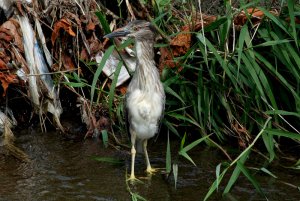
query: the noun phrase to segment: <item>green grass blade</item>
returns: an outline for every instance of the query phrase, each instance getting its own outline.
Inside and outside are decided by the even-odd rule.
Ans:
[[[210,137],[212,134],[205,136],[195,141],[184,147],[183,148],[186,134],[184,137],[182,141],[181,146],[179,151],[179,155],[183,156],[184,157],[188,160],[193,164],[196,166],[196,165],[189,155],[186,153],[190,150],[199,144],[203,141]]]
[[[181,150],[182,150],[184,146],[186,138],[186,132],[181,140],[180,149]]]
[[[131,196],[132,196],[132,200],[135,201],[141,200],[142,201],[147,201],[147,199],[146,199],[140,195],[136,193],[132,193]]]
[[[171,162],[172,164],[171,159],[171,155],[170,144],[169,135],[169,131],[168,134],[167,143],[166,158],[166,172],[169,173],[171,172]]]
[[[122,165],[120,164],[124,164],[124,161],[122,160],[117,159],[110,157],[104,157],[92,156],[91,158],[94,160],[101,162],[103,162],[113,164],[119,165],[118,164]]]
[[[175,113],[169,113],[168,115],[177,119],[180,120],[186,121],[200,128],[200,125],[194,120],[183,115]]]
[[[218,184],[219,182],[221,168],[222,163],[221,163],[217,165],[216,168],[216,180]],[[217,192],[218,190],[218,185],[217,187]]]
[[[292,139],[300,140],[300,135],[298,133],[294,133],[286,131],[275,129],[265,129],[265,132],[269,134],[278,136],[282,137],[286,137]]]
[[[132,38],[130,38],[128,39],[119,45],[118,46],[118,51],[122,50],[135,42],[134,41]]]
[[[294,91],[293,87],[286,79],[286,77],[280,74],[269,61],[260,54],[257,51],[255,54],[256,58],[258,58],[265,67],[279,80],[280,80],[281,84],[292,93],[297,100],[300,101],[300,98],[298,93]]]
[[[228,67],[227,64],[228,64],[224,58],[222,58],[217,50],[212,44],[212,43],[200,34],[197,34],[196,36],[202,44],[207,46],[208,48],[213,54],[215,58],[220,64],[221,66],[224,70],[226,74],[226,76],[228,76],[232,83],[236,86],[236,80],[232,73]]]
[[[273,46],[281,44],[290,43],[291,41],[287,39],[283,39],[281,40],[267,41],[258,45],[253,46],[254,48],[259,47],[264,47]]]
[[[166,88],[173,84],[180,84],[179,80],[179,76],[177,75],[173,75],[172,73],[171,77],[170,77],[167,79],[163,81],[163,86]],[[167,77],[163,74],[167,74],[167,75],[171,73],[171,71],[170,70],[165,68],[162,73],[164,78],[165,77]],[[184,84],[186,83],[181,83]]]
[[[255,86],[259,92],[261,96],[265,98],[265,94],[264,93],[263,88],[260,81],[257,73],[255,69],[249,59],[252,59],[250,55],[249,56],[249,58],[247,57],[243,52],[242,57],[243,63],[244,63],[246,68],[252,79],[255,84]],[[247,55],[247,52],[246,53]]]
[[[222,180],[228,169],[229,168],[225,168],[221,174],[220,173],[219,177],[217,181],[216,179],[210,187],[209,190],[206,195],[204,199],[204,201],[208,200],[209,198],[213,193],[214,192],[217,190]]]
[[[249,60],[251,61],[252,65],[254,68],[258,77],[263,88],[264,92],[262,95],[263,96],[267,96],[269,99],[273,107],[273,108],[277,109],[277,105],[273,92],[272,87],[270,85],[266,75],[263,70],[257,62],[253,59],[248,56]]]
[[[262,136],[263,140],[268,152],[269,152],[269,162],[272,162],[275,157],[274,146],[274,140],[273,135],[269,134],[265,132],[264,132]]]
[[[297,48],[299,48],[298,45],[298,39],[297,35],[298,36],[296,28],[295,17],[294,9],[295,1],[296,0],[287,0],[288,7],[288,11],[290,20],[290,25],[292,29],[292,35],[296,44]]]
[[[165,92],[175,97],[179,100],[181,101],[181,103],[185,104],[184,100],[180,97],[178,93],[176,93],[173,89],[169,87],[165,87]]]
[[[78,75],[77,73],[73,72],[72,74],[74,79],[78,82],[83,82],[80,80],[82,80]]]
[[[185,152],[180,151],[179,154],[180,155],[187,159],[188,160],[195,166],[197,166],[189,155]]]
[[[287,43],[289,44],[285,44],[285,48],[286,47],[292,61],[293,60],[295,63],[295,65],[292,65],[291,68],[295,68],[296,71],[294,71],[298,74],[294,75],[294,76],[300,79],[300,74],[299,76],[300,72],[299,73],[300,69],[300,59],[299,52],[296,48],[291,45],[291,43]]]
[[[237,166],[236,166],[224,190],[223,193],[224,194],[228,193],[232,188],[235,183],[240,175],[241,169]],[[245,152],[241,158],[239,160],[240,163],[244,164],[250,153],[250,149],[249,151]]]
[[[103,130],[101,131],[102,139],[103,143],[106,148],[108,147],[108,134],[107,130]]]
[[[262,196],[266,197],[259,184],[256,180],[249,172],[247,168],[239,161],[238,160],[237,165],[241,171],[252,184],[256,189]]]
[[[270,111],[266,111],[265,114],[270,115],[279,115],[288,116],[292,116],[299,117],[300,119],[300,114],[295,112],[291,112],[282,110],[268,110]]]
[[[109,93],[109,111],[110,117],[112,117],[113,105],[115,90],[119,75],[119,74],[121,70],[122,65],[123,67],[123,62],[120,61],[117,66],[116,69],[116,71],[114,73],[114,78],[111,85]]]
[[[282,23],[278,17],[276,17],[264,8],[262,7],[258,7],[258,9],[262,11],[264,14],[266,16],[271,20],[279,27],[285,32],[289,35],[290,35],[290,33]]]
[[[220,18],[208,25],[209,26],[204,27],[204,31],[207,32],[213,31],[214,30],[218,28],[223,24],[227,22],[227,17],[222,17]]]
[[[62,83],[71,87],[78,88],[87,86],[88,85],[82,82],[64,82]]]
[[[106,15],[101,12],[95,12],[95,13],[98,18],[105,33],[106,34],[107,34],[111,33],[111,31],[108,23],[106,19]]]
[[[180,150],[179,152],[187,152],[199,144],[203,141],[210,137],[212,134],[208,135],[207,135],[191,143]]]
[[[91,89],[91,103],[93,103],[94,95],[97,82],[100,75],[106,63],[106,62],[112,53],[114,49],[114,46],[110,46],[105,52],[99,65],[94,75]]]
[[[166,127],[167,126],[168,129],[177,136],[180,137],[180,135],[177,130],[172,124],[172,122],[171,124],[168,120],[164,119],[163,118],[163,123]]]
[[[246,23],[242,28],[240,34],[238,44],[239,45],[238,48],[238,69],[237,78],[239,74],[239,70],[241,65],[240,66],[241,62],[241,58],[244,47],[245,39],[248,31],[248,27]]]
[[[173,174],[174,178],[175,190],[177,187],[178,173],[178,164],[173,164],[172,168],[173,166]]]
[[[267,174],[276,179],[279,178],[267,169],[263,167],[259,169],[261,170],[261,171]]]

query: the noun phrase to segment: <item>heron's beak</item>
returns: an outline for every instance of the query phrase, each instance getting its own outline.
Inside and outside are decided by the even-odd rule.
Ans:
[[[131,31],[123,30],[118,30],[120,31],[116,31],[111,33],[104,36],[104,38],[110,38],[119,37],[123,37],[129,34],[130,32]]]

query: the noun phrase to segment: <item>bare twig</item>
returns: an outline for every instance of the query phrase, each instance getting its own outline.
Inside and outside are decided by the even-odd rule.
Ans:
[[[99,6],[100,7],[102,11],[104,11],[106,15],[110,15],[111,16],[115,19],[120,19],[120,17],[115,14],[104,6],[101,2],[97,2],[97,6],[98,4]]]
[[[204,40],[203,41],[205,49],[205,55],[207,55],[207,49],[205,37],[204,28],[204,24],[202,11],[201,6],[201,0],[198,0],[199,9],[200,15],[201,27],[203,28],[201,29],[202,35]]]
[[[131,16],[131,21],[136,19],[136,18],[133,11],[131,6],[128,0],[125,0],[126,4],[126,5]]]
[[[81,69],[79,68],[73,68],[75,69],[71,69],[62,71],[51,72],[47,73],[33,74],[26,74],[26,76],[37,76],[46,75],[59,74],[68,72],[72,72]]]
[[[82,12],[83,15],[86,15],[82,7],[83,6],[79,4],[77,0],[75,0],[75,2],[78,6]]]

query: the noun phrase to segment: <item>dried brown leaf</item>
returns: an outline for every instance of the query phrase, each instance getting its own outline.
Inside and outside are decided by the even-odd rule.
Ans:
[[[190,29],[188,25],[183,27],[182,28],[182,33],[178,34],[175,38],[174,37],[170,43],[171,46],[173,51],[173,54],[175,57],[178,56],[185,54],[190,47],[191,42],[191,38]]]
[[[0,61],[0,69],[2,70],[6,70],[7,68],[6,64],[1,58]]]
[[[90,58],[89,57],[87,50],[84,48],[83,48],[80,53],[80,59],[81,59],[85,61],[86,61]]]
[[[18,80],[16,76],[17,75],[5,73],[4,72],[0,72],[0,79],[4,92],[3,91],[3,96],[7,95],[6,94],[7,89],[9,85],[14,83],[18,83]]]
[[[170,49],[168,48],[160,48],[161,57],[160,58],[159,64],[159,68],[162,72],[162,69],[166,66],[170,67],[171,68],[178,67],[179,72],[183,68],[181,67],[180,66],[180,61],[175,62],[173,58],[186,54],[186,52],[190,49],[191,45],[191,39],[192,41],[191,32],[194,31],[198,31],[202,29],[202,24],[204,27],[215,21],[218,18],[215,16],[206,15],[202,14],[203,23],[198,19],[200,14],[196,14],[198,15],[193,16],[194,20],[193,26],[191,25],[186,25],[182,27],[181,28],[181,33],[180,33],[170,41]]]
[[[19,26],[18,22],[12,18],[8,21],[7,21],[3,24],[0,26],[9,31],[10,35],[11,36],[12,36],[14,40],[14,44],[16,45],[19,50],[23,51],[23,43],[21,34],[18,32]]]
[[[89,46],[90,46],[91,53],[92,55],[97,53],[101,51],[103,49],[102,45],[99,40],[91,39],[93,40],[88,41],[90,42]]]
[[[175,62],[173,58],[176,57],[183,55],[187,52],[191,45],[191,39],[190,28],[188,25],[182,27],[182,32],[180,33],[175,37],[171,40],[170,45],[171,51],[167,48],[160,48],[161,58],[160,56],[159,69],[161,70],[166,66],[173,68],[177,66],[178,64],[179,63]]]
[[[2,27],[0,27],[0,39],[6,41],[6,42],[10,42],[14,39],[13,38],[10,32],[8,32],[10,31]]]
[[[167,48],[163,48],[165,47],[161,48],[160,47],[160,51],[161,55],[159,61],[159,68],[161,72],[165,66],[168,66],[170,68],[174,68],[176,65],[173,59],[172,52]]]
[[[76,69],[75,68],[75,64],[73,62],[71,57],[65,54],[63,54],[62,57],[62,61],[65,68],[65,69],[70,70]]]
[[[239,26],[243,26],[246,22],[248,20],[247,15],[251,17],[251,20],[253,24],[255,24],[259,23],[264,15],[264,13],[260,10],[256,8],[249,8],[245,10],[247,10],[247,14],[243,11],[236,16],[234,20],[235,25]]]
[[[72,26],[68,19],[62,18],[62,19],[55,23],[54,25],[54,29],[52,33],[51,40],[53,46],[56,40],[59,35],[59,31],[62,29],[64,30],[70,35],[74,37],[76,35],[72,29]]]
[[[87,31],[94,31],[95,29],[95,24],[90,20],[86,27]]]
[[[122,95],[125,95],[127,91],[127,87],[122,85],[122,86],[119,87],[119,90]]]

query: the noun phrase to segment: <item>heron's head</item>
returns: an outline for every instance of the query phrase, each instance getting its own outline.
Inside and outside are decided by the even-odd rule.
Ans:
[[[128,37],[134,38],[137,40],[143,41],[147,41],[149,40],[154,41],[155,37],[155,27],[149,22],[142,20],[136,20],[129,23],[124,27],[117,30],[111,33],[104,36],[106,38],[123,37],[127,36]]]

